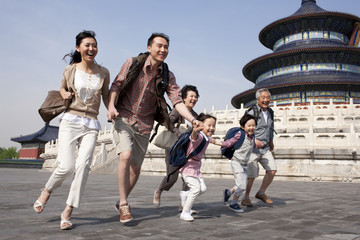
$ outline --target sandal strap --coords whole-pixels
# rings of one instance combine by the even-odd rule
[[[41,189],[41,193],[39,199],[36,201],[42,202],[43,205],[45,205],[49,199],[51,195],[51,192],[50,192],[44,188],[45,189]],[[45,194],[47,199],[44,201],[45,196],[44,198],[43,193]]]

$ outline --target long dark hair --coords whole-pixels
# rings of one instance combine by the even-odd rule
[[[96,42],[97,44],[97,41],[95,37],[96,35],[94,31],[91,31],[85,30],[81,32],[76,36],[76,47],[79,47],[83,39],[88,38],[93,38]],[[81,62],[81,53],[76,50],[72,52],[67,54],[63,57],[63,61],[64,60],[68,57],[70,57],[70,62],[69,64],[77,63]]]

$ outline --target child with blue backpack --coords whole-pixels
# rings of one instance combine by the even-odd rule
[[[201,145],[205,146],[200,150],[198,154],[188,159],[185,165],[181,167],[179,171],[184,181],[190,189],[187,191],[180,191],[181,202],[183,209],[179,218],[186,221],[193,221],[194,219],[191,215],[191,210],[195,200],[197,198],[206,191],[206,186],[200,170],[201,166],[201,161],[204,154],[215,131],[216,119],[215,117],[208,114],[201,113],[197,118],[197,120],[202,122],[203,126],[194,127],[190,136],[190,141],[187,147],[186,156],[192,153]],[[203,141],[206,141],[204,145]]]
[[[254,133],[256,129],[257,124],[255,119],[252,115],[246,114],[240,119],[240,124],[241,128],[238,127],[230,129],[227,133],[224,141],[220,142],[212,139],[212,143],[221,146],[222,154],[231,160],[231,166],[232,170],[235,180],[235,186],[230,190],[225,188],[224,195],[224,204],[226,204],[233,193],[234,193],[233,199],[229,205],[230,209],[236,212],[243,212],[245,211],[239,207],[238,200],[242,194],[243,195],[246,189],[247,181],[247,164],[251,153],[256,146]]]

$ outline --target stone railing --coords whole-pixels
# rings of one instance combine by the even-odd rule
[[[275,101],[273,108],[276,134],[274,138],[275,149],[273,154],[277,160],[278,168],[277,179],[331,181],[360,182],[360,167],[358,153],[360,149],[360,104],[354,104],[351,100],[349,104],[337,105],[332,103],[325,105],[316,105],[312,104],[301,106],[293,104],[289,106],[277,106]],[[99,134],[92,165],[92,172],[100,172],[115,173],[118,157],[115,153],[112,141],[112,129],[106,129]],[[221,157],[219,146],[209,145],[203,160],[202,172],[206,176],[231,178],[232,174],[228,160]],[[239,125],[239,121],[247,109],[242,106],[238,109],[230,109],[226,106],[225,110],[218,110],[212,109],[209,113],[217,118],[216,132],[213,137],[221,140],[229,128]],[[164,150],[150,144],[146,156],[142,169],[145,174],[164,175],[165,170],[164,157]],[[55,165],[55,160],[57,153],[56,141],[45,145],[45,152],[42,156],[46,161],[43,168],[51,170]]]

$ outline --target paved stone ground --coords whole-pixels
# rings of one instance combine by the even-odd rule
[[[274,201],[273,205],[269,206],[252,198],[254,207],[246,209],[245,213],[235,213],[229,210],[222,202],[222,192],[225,187],[230,187],[234,184],[232,179],[204,179],[209,190],[195,202],[194,209],[199,210],[194,222],[190,223],[180,220],[178,213],[180,182],[176,184],[172,190],[163,193],[161,208],[155,208],[152,203],[153,193],[161,178],[157,176],[141,176],[139,181],[129,199],[132,209],[134,220],[126,225],[120,223],[118,214],[114,208],[114,203],[118,199],[117,190],[116,175],[91,174],[79,209],[75,209],[72,219],[75,228],[68,231],[63,231],[59,228],[60,214],[64,206],[70,182],[70,178],[52,195],[42,214],[36,214],[31,207],[51,173],[35,169],[0,168],[0,239],[120,239],[239,239],[244,240],[270,239],[291,240],[295,239],[334,240],[360,240],[360,210],[359,205],[360,185],[352,183],[304,182],[274,181],[267,193]],[[256,180],[252,194],[253,197],[260,183]]]

